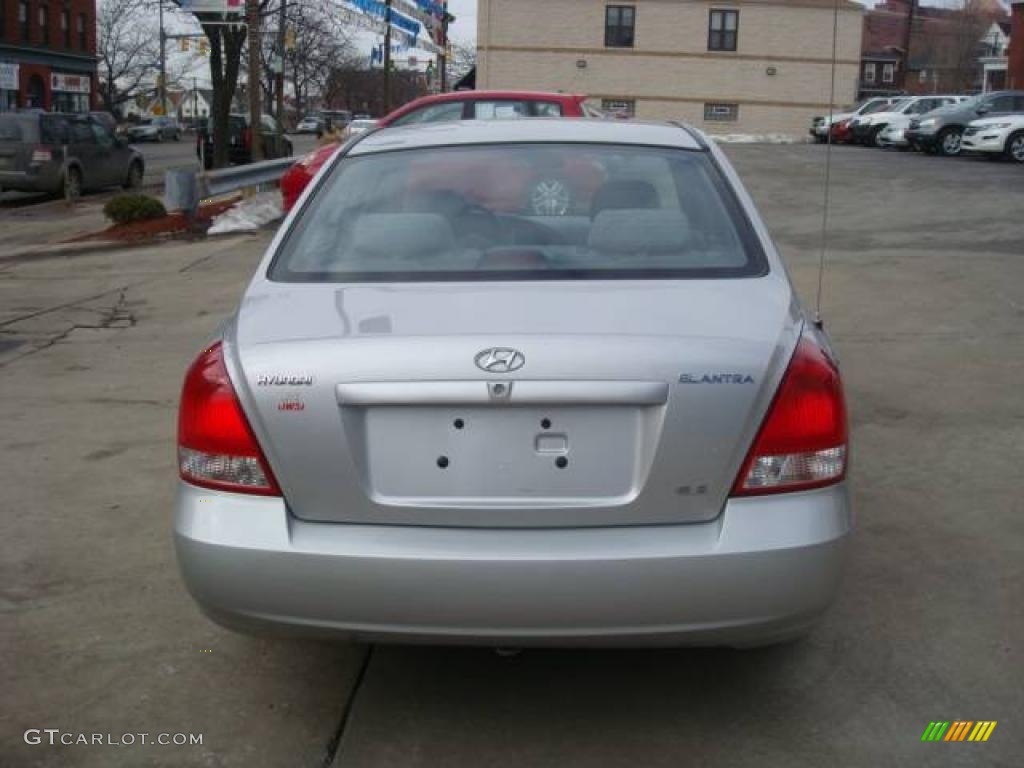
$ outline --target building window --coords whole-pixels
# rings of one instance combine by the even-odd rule
[[[635,116],[635,101],[631,100],[615,99],[602,99],[601,108],[604,112],[618,115],[620,114],[631,118]]]
[[[85,14],[79,14],[77,18],[77,29],[79,41],[79,48],[84,51],[87,47],[86,23],[85,22],[86,19]]]
[[[738,21],[739,11],[733,10],[710,10],[709,22],[708,50],[717,51],[737,51]]]
[[[31,42],[29,15],[29,6],[27,0],[20,0],[18,7],[18,18],[21,37],[24,42]]]
[[[882,76],[882,83],[892,84],[894,82],[895,66],[893,63],[886,63],[883,65]]]
[[[739,108],[739,104],[721,103],[705,103],[704,108],[704,120],[708,122],[734,122],[738,120]]]
[[[6,35],[6,3],[4,0],[0,0],[0,39],[3,39]],[[0,102],[0,110],[3,110],[3,104],[1,99]]]
[[[70,49],[71,47],[71,34],[69,17],[69,13],[66,9],[61,12],[61,27],[64,47]]]
[[[38,9],[38,20],[41,31],[41,40],[43,44],[47,46],[50,44],[49,21],[49,10],[47,5],[40,5]]]
[[[876,79],[876,64],[873,62],[867,62],[864,66],[863,78],[865,83],[875,83]]]
[[[605,47],[634,47],[635,11],[634,6],[606,6],[605,33]]]

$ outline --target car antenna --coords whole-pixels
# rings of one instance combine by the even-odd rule
[[[819,328],[823,328],[823,321],[821,312],[825,259],[828,242],[828,232],[831,196],[832,127],[835,105],[835,95],[839,8],[839,0],[834,0],[831,68],[830,75],[830,88],[828,121],[826,125],[826,153],[821,235],[817,289],[816,296],[814,323]]]

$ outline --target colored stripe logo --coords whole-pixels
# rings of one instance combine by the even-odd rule
[[[963,742],[961,741],[981,742],[988,741],[998,721],[934,721],[929,723],[921,737],[921,741],[925,742],[946,741]]]

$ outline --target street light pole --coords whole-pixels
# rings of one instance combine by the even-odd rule
[[[167,112],[166,71],[166,35],[164,27],[163,0],[157,0],[159,9],[159,48],[160,62],[159,85],[159,96],[162,116],[166,116]]]

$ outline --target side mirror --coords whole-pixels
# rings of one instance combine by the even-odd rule
[[[984,115],[990,113],[990,108],[986,105],[982,105],[975,109],[977,115]]]

